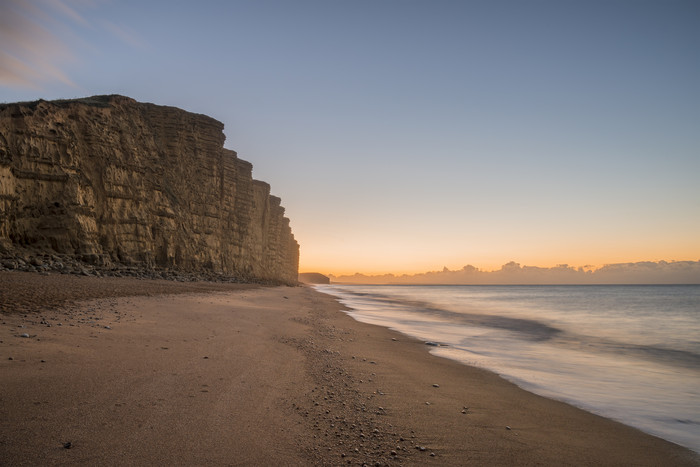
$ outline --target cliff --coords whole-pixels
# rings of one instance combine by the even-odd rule
[[[297,283],[299,249],[278,198],[270,195],[269,184],[252,179],[252,164],[238,158],[235,152],[224,148],[223,124],[215,119],[176,108],[137,102],[130,98],[114,95],[62,101],[0,104],[0,254],[6,258],[22,258],[43,264],[65,263],[71,260],[81,261],[101,270],[175,271],[233,276],[239,279]]]

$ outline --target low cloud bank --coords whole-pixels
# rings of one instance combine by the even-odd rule
[[[442,284],[449,285],[456,284],[463,285],[520,284],[524,285],[535,284],[700,284],[700,261],[660,261],[658,262],[644,262],[609,264],[597,269],[589,267],[574,267],[564,264],[549,268],[524,266],[511,261],[495,271],[484,271],[470,265],[454,271],[445,268],[441,271],[435,271],[411,275],[400,275],[388,274],[371,276],[358,273],[353,275],[337,276],[329,275],[332,283],[393,284]]]

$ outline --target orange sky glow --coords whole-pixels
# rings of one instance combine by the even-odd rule
[[[398,0],[331,2],[86,2],[82,0],[40,1],[0,1],[0,102],[13,102],[117,94],[212,116],[225,124],[226,146],[254,165],[253,176],[270,184],[273,194],[280,197],[301,250],[300,271],[330,274],[405,274],[473,266],[489,272],[513,260],[524,266],[579,266],[648,261],[700,261],[700,115],[699,2],[560,2],[403,2]]]
[[[640,248],[633,240],[626,243],[613,240],[593,245],[582,245],[577,248],[574,241],[568,242],[563,240],[524,245],[521,252],[516,247],[508,248],[497,244],[466,248],[450,243],[431,247],[418,245],[408,246],[401,242],[385,243],[366,243],[347,241],[340,246],[319,240],[319,244],[301,244],[300,272],[317,272],[339,276],[359,273],[375,275],[391,273],[398,275],[441,270],[445,267],[451,270],[458,270],[467,265],[471,265],[486,271],[498,270],[503,265],[511,261],[527,266],[549,267],[564,264],[575,267],[591,267],[595,269],[608,264],[648,261],[700,261],[700,244],[692,238],[682,240],[676,237],[677,242]]]

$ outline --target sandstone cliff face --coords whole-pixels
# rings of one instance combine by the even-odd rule
[[[193,272],[207,271],[238,277],[296,283],[299,248],[278,197],[270,196],[270,185],[252,179],[252,165],[238,158],[235,152],[223,148],[223,124],[209,117],[175,108],[142,103],[120,96],[97,96],[78,100],[0,105],[0,250],[13,251],[20,249],[66,255],[105,268],[124,265],[146,269],[164,269]]]

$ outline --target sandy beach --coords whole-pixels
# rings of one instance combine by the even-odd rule
[[[13,273],[0,274],[0,465],[578,465],[700,465],[699,457],[693,452],[621,424],[523,390],[492,373],[429,355],[427,345],[384,328],[358,323],[342,312],[337,300],[307,287],[266,287],[242,285]]]

